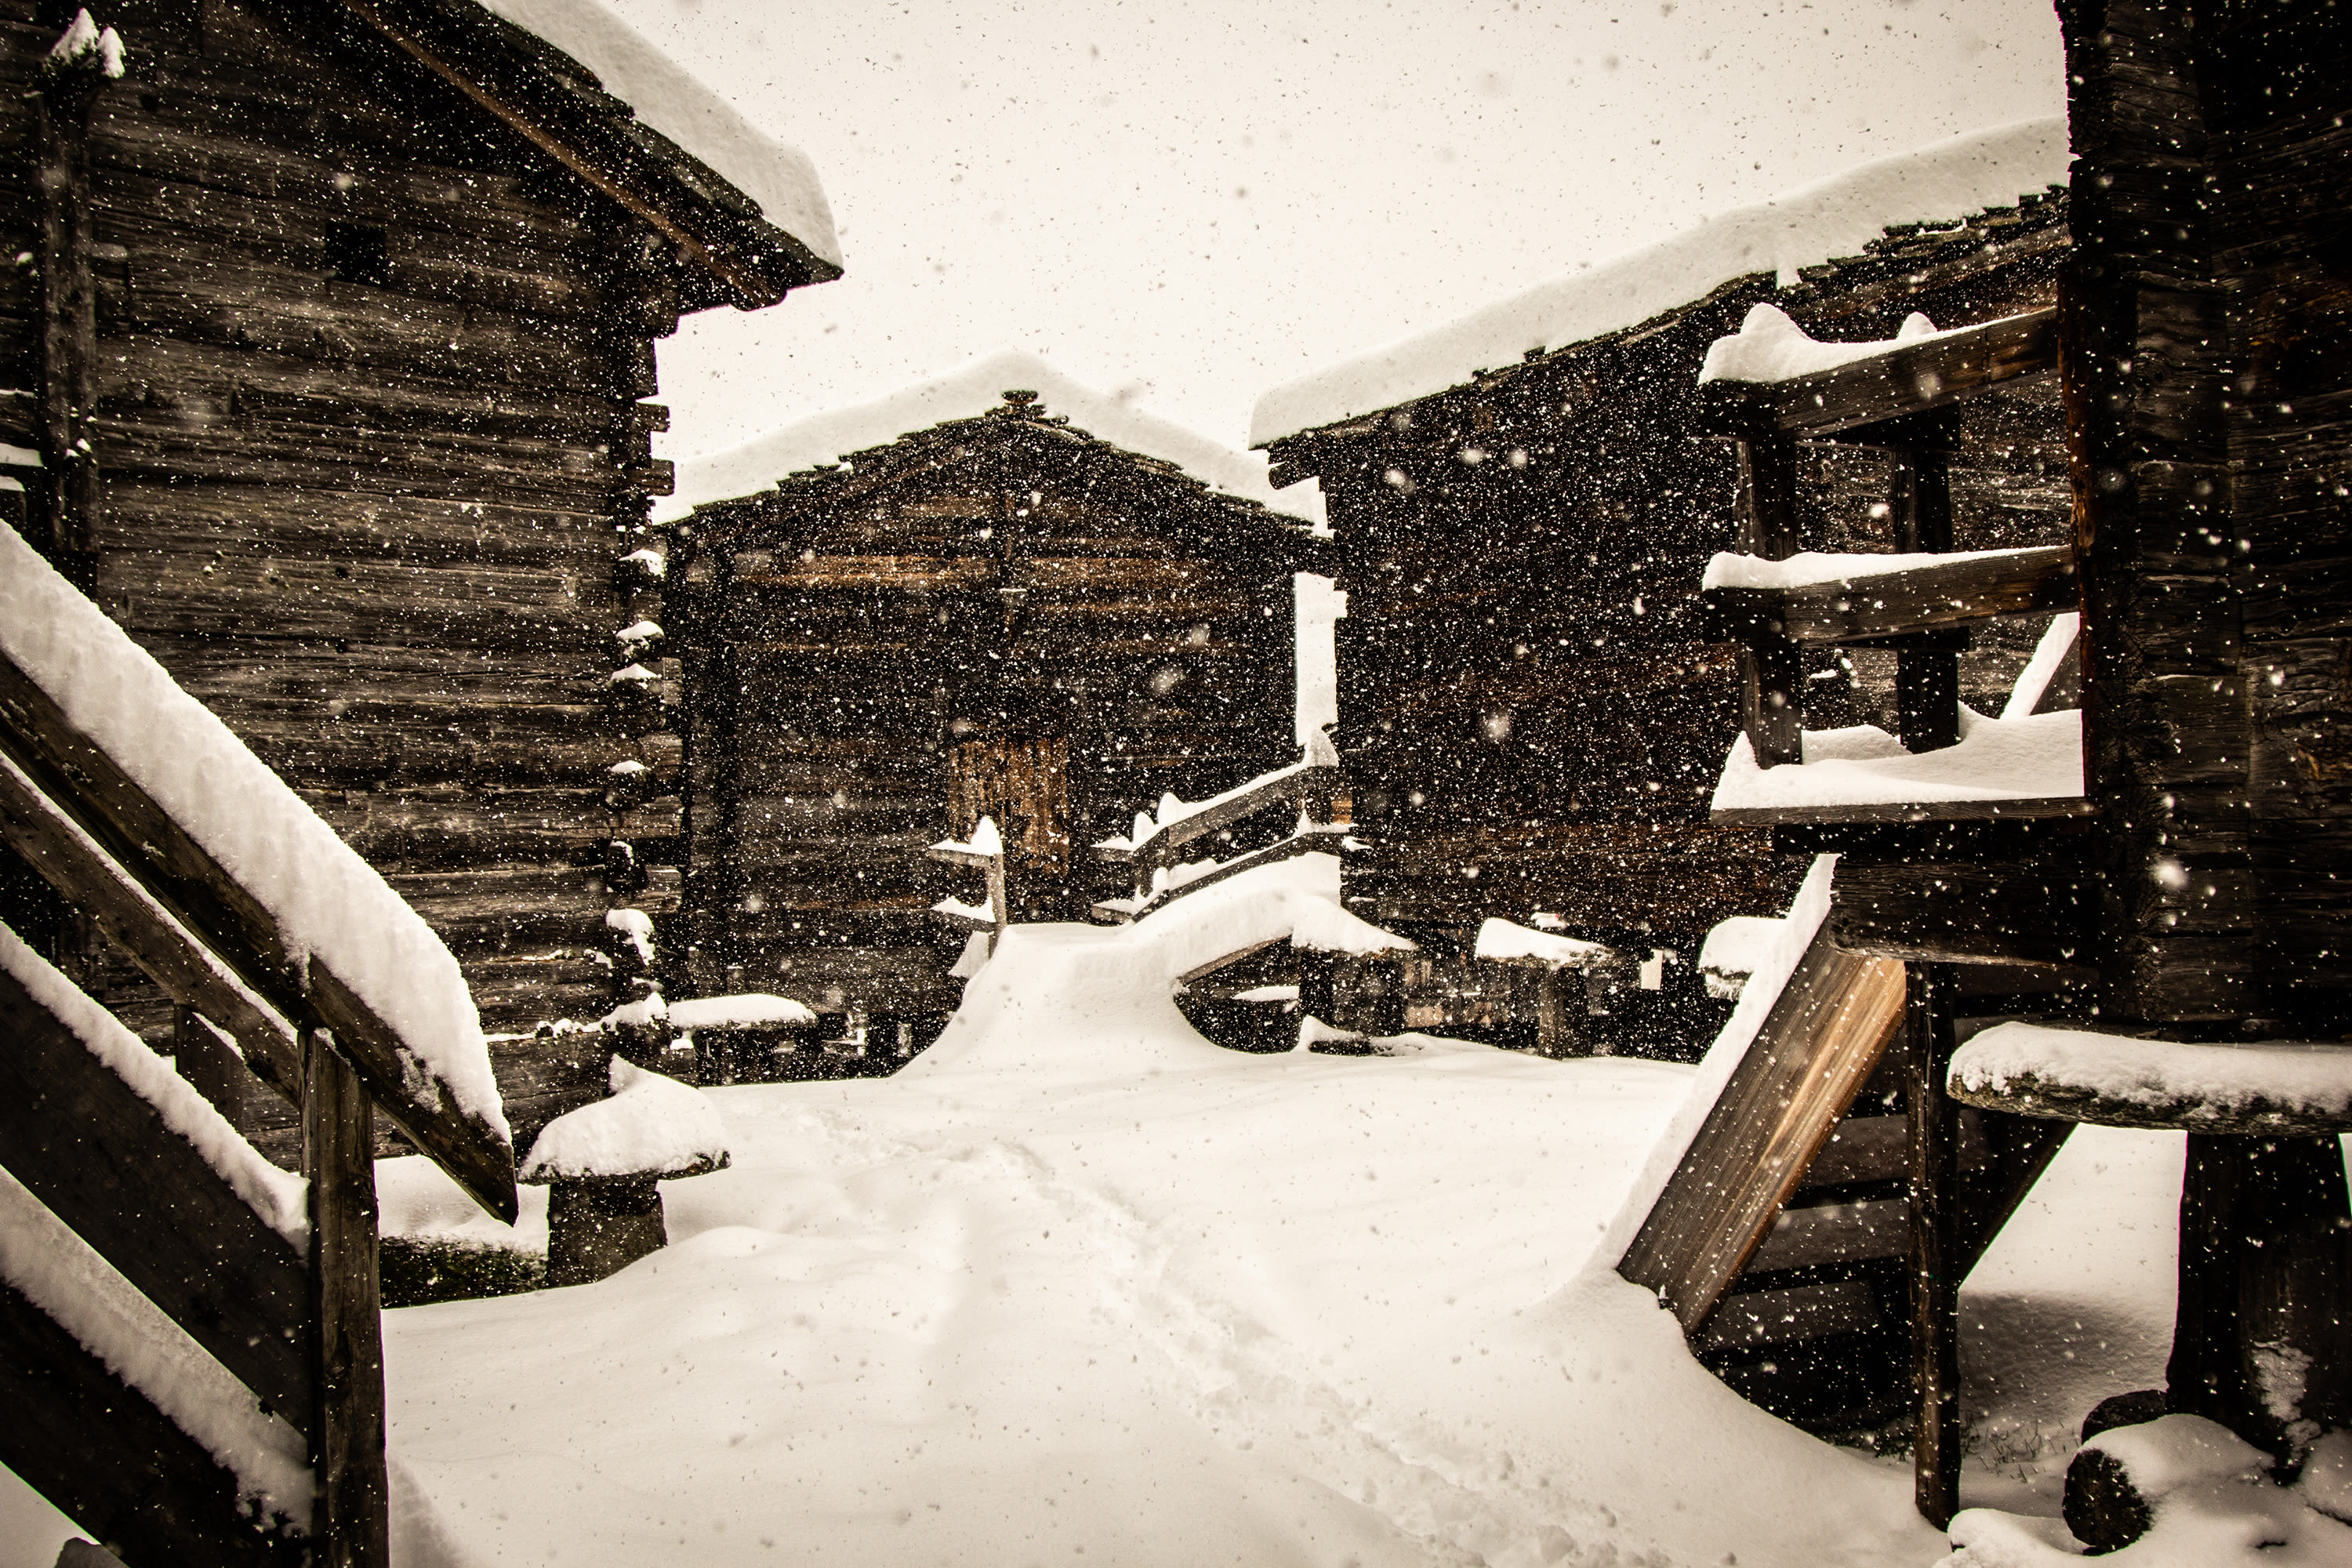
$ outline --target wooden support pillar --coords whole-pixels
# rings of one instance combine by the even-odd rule
[[[1915,753],[1947,748],[1958,742],[1958,678],[1957,655],[1966,644],[1967,633],[1925,639],[1898,650],[1896,680],[1899,736],[1907,749]],[[1943,553],[1953,549],[1948,454],[1941,448],[1921,447],[1895,449],[1892,499],[1902,552]]]
[[[89,432],[96,346],[89,138],[94,103],[105,79],[93,58],[67,65],[45,64],[33,99],[37,120],[34,176],[38,203],[36,252],[40,294],[38,419],[45,482],[34,501],[33,541],[77,587],[93,592],[98,474]]]
[[[2339,1140],[2190,1133],[2182,1197],[2176,1334],[2168,1375],[2169,1409],[2212,1418],[2270,1451],[2284,1468],[2300,1464],[2304,1447],[2324,1428],[2352,1426],[2352,1216]]]
[[[1538,1052],[1543,1056],[1558,1058],[1594,1055],[1587,1026],[1588,1009],[1585,977],[1581,971],[1545,966],[1538,972]]]
[[[1905,1088],[1909,1106],[1908,1210],[1910,1291],[1913,1312],[1912,1380],[1917,1413],[1914,1446],[1915,1504],[1921,1516],[1940,1530],[1958,1510],[1960,1447],[1958,1295],[1962,1267],[1958,1230],[1960,1217],[1959,1107],[1944,1093],[1943,1081],[1955,1045],[1949,1010],[1954,987],[1947,965],[1914,964],[1909,971]]]
[[[1768,632],[1741,646],[1742,724],[1760,768],[1801,762],[1802,673],[1795,644]],[[1776,433],[1759,433],[1738,441],[1738,509],[1743,552],[1776,561],[1796,553],[1799,542],[1795,516],[1797,448],[1794,440]]]
[[[324,1031],[312,1031],[306,1041],[303,1132],[304,1173],[310,1183],[311,1308],[317,1415],[310,1432],[317,1491],[313,1535],[320,1568],[388,1568],[390,1564],[385,1441],[385,1404],[377,1253],[378,1209],[373,1166],[373,1107],[355,1073],[335,1051]]]

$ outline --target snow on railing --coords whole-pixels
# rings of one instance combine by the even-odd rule
[[[955,928],[985,936],[990,955],[1009,921],[1009,904],[1005,869],[1005,854],[1002,835],[991,816],[982,816],[968,841],[944,840],[929,847],[926,853],[929,858],[982,870],[987,884],[985,905],[970,904],[950,896],[932,905],[932,912]]]
[[[1307,742],[1300,760],[1201,801],[1190,803],[1164,795],[1156,816],[1138,814],[1131,834],[1098,839],[1092,847],[1104,859],[1131,867],[1135,889],[1130,896],[1099,900],[1092,907],[1096,918],[1115,921],[1131,921],[1148,910],[1251,868],[1303,853],[1337,848],[1348,826],[1331,823],[1331,801],[1339,778],[1338,756],[1328,737],[1319,732]],[[1293,833],[1275,844],[1226,860],[1178,858],[1181,847],[1272,808],[1295,802],[1300,814]]]

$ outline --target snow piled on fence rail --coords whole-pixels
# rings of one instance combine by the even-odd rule
[[[830,209],[814,164],[801,150],[770,136],[595,0],[479,0],[486,9],[559,49],[594,74],[606,92],[628,104],[639,120],[695,156],[759,205],[766,220],[835,267],[844,261]]]
[[[1756,205],[1722,214],[1694,228],[1537,287],[1447,323],[1273,389],[1255,406],[1250,440],[1254,447],[1444,391],[1481,371],[1516,364],[1530,351],[1557,350],[1637,324],[1694,301],[1741,275],[1774,271],[1783,285],[1795,283],[1799,268],[1858,252],[1893,223],[1951,221],[2065,181],[2070,162],[2065,121],[2052,116],[1964,134],[1918,151],[1883,157]]]
[[[205,1449],[236,1479],[239,1502],[259,1519],[295,1523],[306,1531],[310,1519],[312,1482],[303,1436],[280,1418],[264,1412],[255,1395],[5,1170],[0,1169],[0,1280],[19,1292]]]
[[[31,949],[8,927],[0,923],[0,967],[161,1117],[166,1128],[185,1141],[253,1211],[299,1251],[308,1251],[307,1182],[266,1161],[173,1067]]]
[[[1001,405],[1007,390],[1034,390],[1043,408],[1109,445],[1169,462],[1216,490],[1255,501],[1300,521],[1320,524],[1325,517],[1320,488],[1308,484],[1276,492],[1268,479],[1266,459],[1234,448],[1070,378],[1029,353],[1005,348],[976,358],[942,374],[878,398],[815,415],[728,450],[676,463],[675,493],[656,502],[656,521],[681,519],[695,506],[751,494],[772,487],[780,479],[950,421],[978,416]]]
[[[420,1105],[436,1105],[434,1082],[446,1085],[458,1108],[509,1135],[478,1014],[455,959],[420,916],[220,721],[10,529],[0,527],[0,648],[185,832],[267,909],[284,945],[298,964],[321,959],[399,1037],[401,1047],[431,1081],[415,1087]]]
[[[2287,1112],[2326,1117],[2352,1112],[2352,1045],[2300,1043],[2196,1044],[2143,1038],[2009,1021],[1973,1036],[1954,1056],[1948,1080],[1969,1091],[2001,1093],[2013,1079],[2032,1079],[2047,1086],[2075,1089],[2116,1103],[2151,1108],[2194,1102],[2217,1119],[2260,1105]]]

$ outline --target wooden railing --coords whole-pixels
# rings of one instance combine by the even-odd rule
[[[1116,923],[1128,922],[1179,899],[1256,868],[1307,853],[1336,850],[1349,827],[1331,822],[1333,798],[1339,783],[1339,770],[1327,742],[1309,746],[1305,760],[1190,807],[1161,824],[1139,814],[1132,835],[1098,841],[1093,848],[1105,860],[1130,867],[1134,878],[1132,896],[1097,901],[1091,910],[1096,920]],[[1268,810],[1285,806],[1296,809],[1300,819],[1295,831],[1273,844],[1190,871],[1181,855],[1184,847]]]
[[[264,900],[239,882],[24,669],[0,652],[0,838],[173,1001],[233,1038],[247,1065],[300,1110],[308,1193],[307,1241],[298,1246],[223,1171],[253,1154],[226,1123],[190,1115],[177,1079],[142,1089],[100,1047],[136,1039],[10,935],[19,973],[0,973],[0,1164],[308,1445],[312,1504],[307,1514],[258,1524],[240,1503],[241,1481],[171,1406],[101,1355],[21,1278],[0,1280],[0,1459],[131,1563],[321,1562],[371,1568],[389,1563],[373,1127],[377,1109],[492,1213],[510,1222],[517,1213],[511,1147],[501,1133],[454,1102],[446,1083],[430,1104],[416,1097],[416,1066],[398,1034],[320,953],[305,962]]]
[[[933,906],[933,914],[956,929],[989,935],[991,954],[1010,921],[1005,852],[1001,836],[992,817],[982,816],[971,840],[937,842],[925,851],[929,859],[981,870],[985,879],[985,906],[969,906],[950,899]]]

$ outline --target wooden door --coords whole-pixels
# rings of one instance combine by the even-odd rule
[[[1013,920],[1081,920],[1085,910],[1072,907],[1074,855],[1066,737],[1048,735],[1002,735],[970,741],[950,750],[950,809],[956,835],[967,837],[983,815],[993,819],[1005,843],[1009,900]]]

